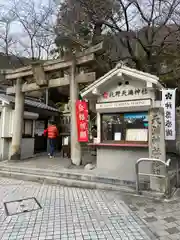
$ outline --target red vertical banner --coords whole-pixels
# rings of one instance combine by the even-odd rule
[[[78,141],[81,142],[88,142],[88,109],[87,102],[85,101],[77,100],[76,103],[76,117],[77,125],[78,137]]]

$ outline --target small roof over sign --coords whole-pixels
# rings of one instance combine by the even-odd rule
[[[150,83],[156,86],[157,88],[162,89],[164,88],[162,84],[159,82],[159,78],[157,76],[130,68],[126,66],[122,63],[118,63],[116,67],[94,82],[88,86],[82,91],[81,95],[82,97],[86,97],[90,96],[93,92],[94,91],[98,90],[98,88],[102,87],[108,81],[118,76],[121,77],[124,75],[125,76],[127,76],[133,79],[133,78],[137,80],[137,79],[141,81],[145,81],[146,83]]]

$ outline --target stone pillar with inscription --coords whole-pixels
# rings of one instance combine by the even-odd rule
[[[159,159],[166,162],[165,140],[164,115],[164,109],[160,107],[161,108],[153,108],[149,110],[149,158]],[[152,190],[162,192],[165,190],[165,179],[157,176],[155,177],[151,177],[150,182],[150,186]],[[158,162],[153,162],[152,165],[152,173],[156,175],[164,175],[165,171],[164,165]]]

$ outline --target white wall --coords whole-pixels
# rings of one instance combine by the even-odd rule
[[[1,118],[0,123],[1,127],[0,136],[1,136],[0,145],[1,145],[0,150],[1,160],[7,160],[9,157],[9,153],[11,140],[12,134],[12,123],[13,125],[12,116],[12,108],[11,106],[7,104],[3,104],[1,114]]]
[[[35,141],[33,137],[34,135],[34,129],[33,130],[33,134],[32,138],[22,138],[21,147],[21,159],[25,159],[30,158],[34,156],[34,143]],[[34,127],[35,129],[35,125],[34,121],[36,121],[33,119],[37,119],[39,115],[40,114],[29,112],[24,112],[24,119],[27,119],[34,120],[33,123],[33,129]],[[13,124],[13,120],[11,125],[12,126],[11,131],[12,133],[13,131],[13,127],[16,127]],[[12,110],[12,116],[14,116],[14,110]],[[9,153],[11,150],[11,145],[9,148]],[[13,119],[13,117],[11,118]]]
[[[0,119],[0,160],[6,160],[10,158],[11,147],[13,130],[14,126],[13,118],[14,114],[14,110],[13,110],[11,105],[5,104],[4,103],[1,110]],[[23,159],[31,157],[33,157],[34,153],[34,138],[24,138],[22,139],[21,152],[21,158]],[[24,118],[33,119],[38,119],[36,118],[40,115],[33,113],[25,112],[24,114]],[[35,127],[35,124],[32,125]]]
[[[22,138],[21,151],[21,159],[25,159],[30,158],[34,156],[34,138]]]
[[[2,117],[1,121],[2,125],[1,137],[3,138],[7,138],[12,137],[12,133],[13,119],[13,113],[12,109],[10,105],[4,105],[2,108]]]
[[[115,176],[122,180],[131,181],[135,182],[136,180],[136,176],[135,165],[136,161],[140,158],[147,158],[148,156],[148,148],[139,148],[111,147],[106,147],[102,146],[104,147],[98,147],[97,152],[97,168],[108,174],[112,176]],[[144,173],[150,173],[150,164],[144,163],[142,163],[141,166],[140,171]]]

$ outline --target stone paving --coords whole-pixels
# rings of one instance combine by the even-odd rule
[[[25,160],[20,161],[16,162],[12,162],[6,161],[0,162],[0,165],[11,166],[33,168],[47,169],[59,171],[60,170],[69,168],[71,165],[71,160],[67,158],[63,158],[62,159],[61,154],[58,153],[55,158],[51,159],[50,160],[46,153],[36,157]]]
[[[40,169],[41,170],[48,170],[57,172],[72,173],[80,175],[78,176],[80,177],[84,175],[88,175],[98,177],[109,178],[113,178],[118,180],[122,180],[127,178],[121,174],[121,176],[119,176],[119,172],[118,170],[108,171],[108,172],[103,169],[94,168],[93,170],[89,170],[84,168],[84,165],[77,166],[72,164],[71,160],[67,158],[63,158],[60,153],[56,154],[55,158],[51,159],[47,156],[47,152],[36,157],[25,160],[15,162],[6,160],[7,161],[4,161],[0,162],[0,170],[1,172],[1,167],[5,167],[9,168],[12,167],[20,168],[24,168],[28,170]],[[47,172],[44,174],[48,176]],[[96,163],[93,162],[94,166]]]
[[[158,239],[163,240],[172,240],[174,239],[179,240],[180,238],[180,196],[179,191],[175,198],[169,201],[166,201],[146,199],[144,197],[123,195],[123,196],[116,193],[116,195],[119,195],[119,199],[124,200],[131,210],[139,216],[142,220],[146,222],[151,230],[158,236]]]
[[[10,179],[0,178],[0,239],[3,240],[38,240],[60,239],[65,240],[94,240],[98,239],[133,240],[144,240],[157,239],[153,234],[148,227],[139,217],[136,213],[129,209],[122,199],[121,195],[114,192],[95,190],[72,188],[54,185],[48,185],[21,181]],[[40,204],[42,209],[10,216],[6,216],[3,202],[12,201],[29,197],[35,197]],[[11,212],[15,212],[13,210],[11,205]]]

